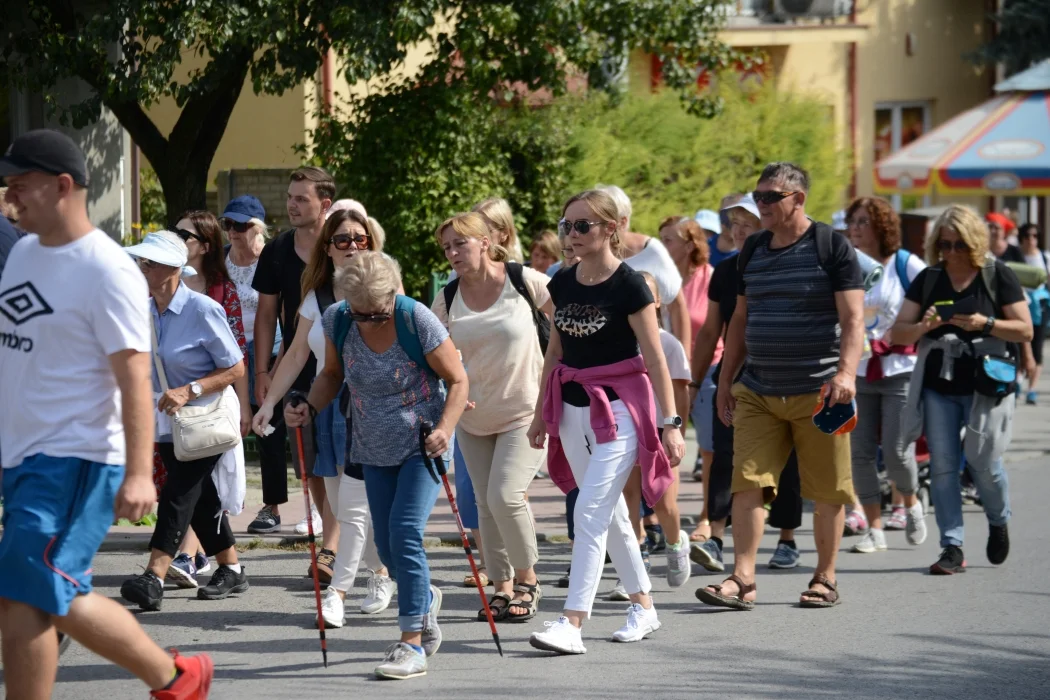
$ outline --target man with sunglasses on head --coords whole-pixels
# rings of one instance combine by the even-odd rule
[[[251,285],[258,293],[258,303],[254,325],[255,361],[255,400],[258,405],[263,405],[282,354],[291,344],[296,334],[298,313],[302,300],[302,277],[325,222],[325,214],[331,206],[335,195],[335,182],[331,175],[321,168],[306,166],[291,173],[287,194],[287,214],[293,228],[282,233],[264,247]],[[279,506],[287,501],[286,486],[278,503],[266,503],[248,529],[255,532],[273,532],[281,529]],[[324,480],[312,476],[315,443],[311,426],[304,437],[305,465],[315,503],[325,503]],[[292,391],[308,392],[316,372],[316,362],[311,356],[293,385]],[[271,351],[278,325],[282,335],[282,351],[271,367]],[[320,518],[308,512],[305,517],[314,517],[314,529],[319,535],[324,528]],[[275,480],[275,490],[283,491]],[[293,463],[298,460],[293,451]],[[306,530],[304,521],[302,527],[304,534]]]
[[[88,218],[85,156],[70,138],[54,130],[35,130],[16,138],[0,162],[0,175],[9,187],[5,199],[14,205],[24,226],[35,233],[22,237],[12,250],[0,287],[0,440],[3,444],[3,534],[0,545],[0,633],[7,697],[31,699],[50,698],[55,681],[60,632],[130,671],[151,688],[154,699],[206,699],[214,668],[206,655],[172,658],[150,639],[128,611],[110,599],[92,592],[91,561],[116,518],[140,519],[157,501],[152,479],[153,419],[148,294],[145,280],[130,257]]]
[[[780,475],[793,448],[797,454],[803,497],[816,501],[814,532],[819,556],[815,573],[800,601],[801,607],[828,607],[839,603],[834,564],[843,529],[843,506],[853,501],[849,434],[828,434],[813,425],[813,409],[824,397],[830,406],[852,404],[856,391],[855,378],[864,343],[863,282],[856,254],[848,240],[825,224],[812,221],[804,212],[810,180],[802,167],[778,161],[765,167],[753,194],[764,230],[750,235],[737,257],[739,273],[737,304],[727,334],[716,399],[717,418],[734,428],[733,511],[735,573],[720,584],[699,589],[696,596],[707,604],[745,610],[755,607],[755,561],[764,526],[764,504],[775,499]]]

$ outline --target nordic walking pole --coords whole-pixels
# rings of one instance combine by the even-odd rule
[[[302,427],[295,427],[297,453],[303,490],[311,557],[314,588],[317,612],[317,621],[324,666],[327,669],[327,651],[324,620],[322,614],[322,607],[317,565],[316,540],[313,525],[309,487],[305,467]],[[288,401],[293,407],[303,403],[309,404],[301,392],[291,392]],[[316,414],[312,417],[316,419]]]
[[[427,453],[425,442],[433,430],[429,421],[423,421],[420,430],[420,449],[426,465],[435,477],[439,476],[442,482],[453,513],[457,523],[463,546],[471,568],[496,647],[502,658],[503,654],[500,640],[488,601],[485,594],[461,517],[447,477],[447,469],[440,455],[432,460]],[[434,468],[436,463],[436,475]]]

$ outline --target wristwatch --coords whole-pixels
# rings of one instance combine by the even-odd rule
[[[992,316],[989,316],[986,321],[983,328],[983,334],[990,335],[994,328],[995,322],[996,319]]]
[[[674,428],[681,428],[683,424],[683,420],[680,416],[676,415],[671,415],[673,416],[666,417],[663,422],[664,426],[671,426]]]
[[[200,398],[203,392],[202,385],[198,382],[190,382],[189,387],[190,391],[194,399]]]

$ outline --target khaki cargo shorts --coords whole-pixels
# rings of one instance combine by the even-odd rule
[[[762,488],[765,502],[770,503],[775,498],[779,479],[792,449],[797,452],[802,497],[819,503],[848,505],[854,501],[849,435],[827,435],[812,424],[812,412],[818,401],[818,393],[782,397],[760,395],[738,382],[731,389],[737,404],[733,415],[734,449],[732,493]]]

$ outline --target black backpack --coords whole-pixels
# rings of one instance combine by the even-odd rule
[[[507,274],[516,292],[526,300],[532,314],[541,351],[545,354],[548,346],[550,335],[550,322],[541,310],[537,308],[523,280],[523,266],[517,262],[508,261],[504,263]],[[458,289],[460,279],[457,277],[448,283],[443,289],[447,316]]]
[[[843,237],[826,224],[820,222],[816,222],[815,238],[818,260],[821,267],[826,270],[826,264],[831,254],[833,240],[835,236]],[[748,236],[738,256],[737,265],[740,275],[744,272],[754,252],[759,245],[768,244],[772,237],[772,232],[768,230],[763,230]]]

